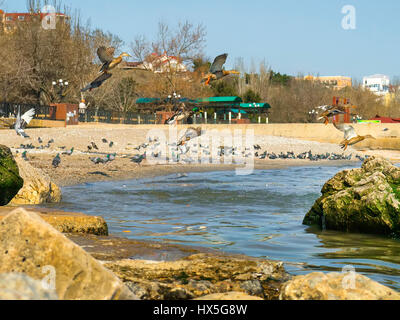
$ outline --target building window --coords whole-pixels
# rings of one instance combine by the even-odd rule
[[[25,16],[18,16],[18,20],[23,21],[25,20]]]
[[[7,16],[6,19],[6,21],[13,21],[13,17],[11,16]]]

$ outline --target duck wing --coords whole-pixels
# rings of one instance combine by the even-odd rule
[[[99,87],[107,80],[112,77],[112,74],[110,73],[103,73],[80,91],[83,92],[94,89]]]
[[[226,61],[228,56],[229,55],[225,53],[225,54],[220,55],[216,57],[213,63],[210,68],[210,73],[212,73],[221,72]]]
[[[107,48],[103,46],[97,49],[97,54],[100,60],[103,64],[108,63],[110,63],[114,58],[115,48],[111,47]]]
[[[350,140],[358,136],[353,126],[346,124],[338,124],[334,123],[334,126],[340,131],[344,132],[344,139],[346,140]]]

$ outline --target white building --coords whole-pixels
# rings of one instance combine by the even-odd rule
[[[388,76],[380,74],[375,74],[377,75],[368,76],[363,78],[363,87],[368,89],[372,92],[378,95],[383,96],[389,93],[390,82],[390,78]]]
[[[147,60],[143,62],[141,68],[151,71],[155,73],[178,72],[186,72],[188,71],[186,67],[177,57],[173,56],[168,56],[164,54],[160,56],[154,53],[149,56],[145,59]]]

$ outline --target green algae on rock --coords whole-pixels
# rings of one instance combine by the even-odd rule
[[[19,169],[9,148],[3,145],[0,145],[0,206],[7,205],[15,196],[23,186],[23,180],[19,174]]]
[[[387,160],[380,157],[372,156],[365,161],[360,169],[346,170],[339,173],[325,184],[322,190],[322,195],[315,203],[304,219],[303,224],[308,225],[317,225],[323,228],[341,231],[380,234],[389,235],[393,234],[400,235],[400,169],[395,166]]]

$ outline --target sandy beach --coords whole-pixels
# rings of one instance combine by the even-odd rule
[[[149,134],[164,134],[168,137],[168,127],[154,129],[147,126],[101,125],[84,125],[65,128],[28,129],[29,140],[16,135],[14,130],[0,130],[0,143],[9,146],[15,155],[21,154],[24,150],[21,145],[31,144],[36,148],[46,144],[50,139],[54,140],[50,147],[42,150],[32,149],[27,149],[27,158],[32,165],[44,171],[59,186],[74,185],[89,182],[137,179],[179,173],[208,171],[231,170],[244,167],[243,165],[227,164],[172,164],[152,165],[145,160],[139,165],[131,161],[130,157],[144,152],[134,149],[138,146],[146,142]],[[298,139],[257,134],[254,139],[254,143],[260,145],[261,149],[260,154],[265,151],[277,153],[291,151],[297,154],[310,151],[314,154],[321,153],[333,153],[342,154],[343,152],[337,144],[316,142]],[[285,160],[281,159],[273,160],[263,160],[255,159],[254,169],[277,169],[292,166],[323,166],[336,165],[347,161],[333,161]],[[400,160],[400,152],[393,150],[357,150],[350,147],[343,155],[353,154],[352,163],[359,160],[354,158],[355,155],[378,155],[389,158],[393,161]],[[96,165],[90,161],[89,157],[103,156],[109,153],[117,153],[115,161],[105,164]],[[72,156],[61,155],[61,164],[55,170],[52,166],[52,160],[57,153],[61,153],[72,148],[76,148]],[[93,142],[98,146],[98,150],[89,151],[87,147]],[[176,129],[179,137],[186,127],[180,127]],[[39,137],[43,141],[40,145],[38,141]],[[108,143],[103,143],[101,139],[106,139]],[[113,145],[108,144],[112,141]]]

